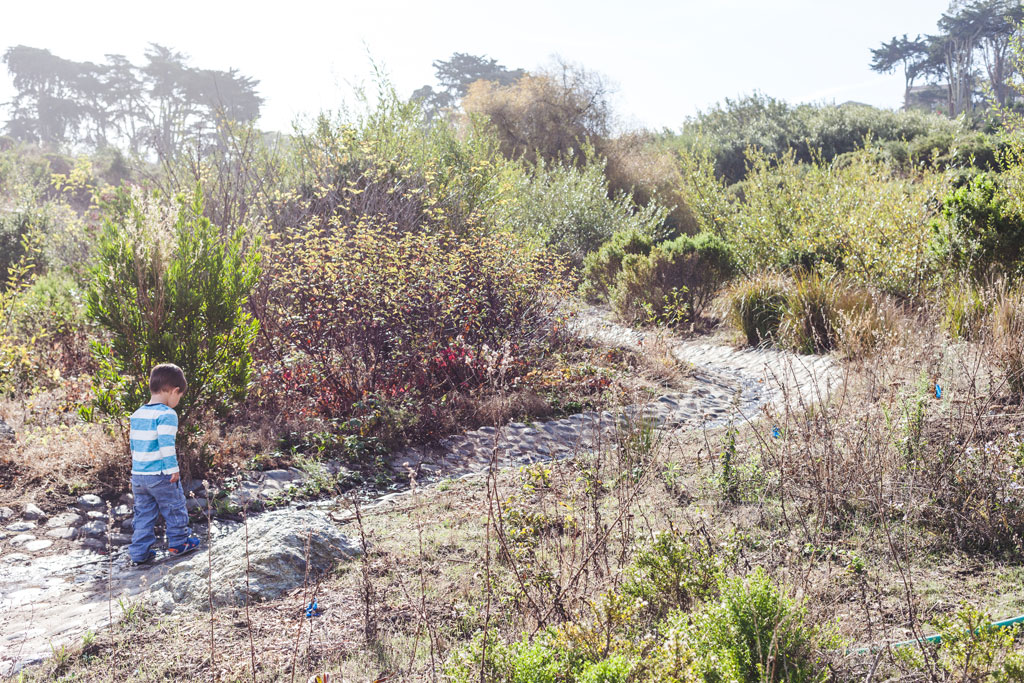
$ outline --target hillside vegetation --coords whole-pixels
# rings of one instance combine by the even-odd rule
[[[725,103],[672,133],[615,133],[600,78],[563,63],[535,73],[466,87],[460,110],[431,113],[388,90],[356,112],[322,116],[290,135],[266,136],[244,122],[203,130],[203,152],[128,157],[107,147],[81,154],[5,138],[0,156],[0,413],[18,437],[0,444],[0,503],[54,508],[87,490],[112,498],[128,487],[124,418],[145,398],[146,371],[160,361],[185,367],[191,388],[181,407],[181,457],[188,476],[223,488],[245,468],[340,461],[357,474],[364,493],[407,475],[385,468],[386,453],[477,427],[609,409],[664,393],[673,372],[657,348],[636,356],[583,344],[569,333],[573,306],[587,300],[634,327],[661,330],[666,339],[712,334],[715,342],[833,355],[844,378],[829,394],[787,402],[763,419],[714,430],[670,433],[636,421],[611,443],[565,460],[436,485],[395,511],[362,515],[344,528],[371,551],[316,584],[325,619],[303,621],[304,592],[239,613],[163,616],[127,602],[117,626],[23,674],[27,680],[174,679],[289,680],[326,671],[356,679],[607,683],[632,681],[1023,680],[1024,660],[1013,631],[989,629],[989,622],[1024,612],[1019,569],[1024,535],[1024,445],[1018,427],[1024,395],[1024,147],[1015,116],[1004,111],[989,124],[854,105],[794,107],[760,96]],[[341,493],[340,481],[327,481],[313,496]]]

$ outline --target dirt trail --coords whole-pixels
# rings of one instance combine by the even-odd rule
[[[839,379],[839,368],[830,357],[796,355],[768,349],[737,349],[724,345],[680,340],[655,333],[630,329],[608,321],[605,313],[590,308],[577,315],[573,330],[580,336],[604,345],[643,352],[656,348],[692,368],[696,386],[687,391],[667,394],[646,404],[626,408],[619,412],[590,412],[532,425],[513,423],[500,427],[486,427],[448,438],[431,447],[408,448],[393,454],[387,463],[397,471],[413,470],[419,485],[428,485],[439,480],[480,474],[488,469],[494,454],[502,467],[568,457],[578,450],[592,448],[613,437],[622,423],[642,419],[665,429],[712,428],[740,420],[755,420],[763,409],[810,403],[830,394]],[[63,645],[73,645],[88,630],[99,631],[123,613],[118,603],[142,592],[168,571],[168,563],[142,571],[128,568],[123,550],[107,556],[85,548],[58,554],[20,552],[7,543],[0,558],[0,676],[9,675],[23,667],[41,661]],[[390,506],[409,492],[399,491],[376,499],[366,507]],[[322,501],[316,506],[337,507],[340,501]],[[229,528],[215,525],[214,538]]]

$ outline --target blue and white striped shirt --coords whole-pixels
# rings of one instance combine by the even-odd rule
[[[130,416],[130,444],[132,456],[132,474],[152,475],[157,474],[173,474],[179,471],[175,447],[175,440],[178,424],[178,417],[173,409],[163,403],[151,403],[141,407]]]

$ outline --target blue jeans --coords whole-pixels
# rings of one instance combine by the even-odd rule
[[[170,474],[148,475],[139,475],[133,474],[131,480],[134,504],[133,534],[128,556],[134,561],[144,560],[156,540],[153,528],[159,516],[164,518],[166,525],[166,536],[168,547],[180,546],[192,535],[188,525],[188,517],[185,498],[180,481],[172,483]]]

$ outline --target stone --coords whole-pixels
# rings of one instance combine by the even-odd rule
[[[119,517],[123,517],[133,514],[133,508],[129,506],[124,504],[119,504],[113,511],[114,515]]]
[[[0,521],[5,521],[13,517],[15,514],[14,510],[9,507],[0,507]]]
[[[103,507],[103,500],[98,496],[94,494],[86,494],[79,497],[76,502],[80,507],[87,508]]]
[[[46,513],[37,506],[31,503],[29,503],[24,506],[22,516],[26,520],[38,520],[46,517]]]
[[[31,558],[29,555],[22,553],[12,553],[0,558],[0,562],[12,564],[28,562]]]
[[[128,518],[121,523],[121,528],[123,532],[132,533],[134,528],[133,518]]]
[[[295,475],[287,470],[277,469],[279,470],[271,470],[264,472],[264,476],[267,482],[273,481],[278,482],[290,482],[297,478]]]
[[[131,506],[134,502],[134,498],[133,494],[129,493],[125,493],[120,496],[118,500],[119,504]]]
[[[205,514],[207,510],[208,502],[207,498],[188,498],[186,501],[186,509],[189,511],[196,510]]]
[[[7,525],[5,528],[9,531],[14,532],[25,532],[36,528],[37,524],[33,521],[19,521]]]
[[[73,538],[75,534],[75,530],[71,527],[57,527],[48,530],[46,533],[47,537],[63,540],[69,540]]]
[[[338,560],[355,558],[361,551],[359,545],[342,534],[324,512],[310,510],[285,509],[264,514],[249,521],[248,537],[249,595],[251,600],[260,601],[273,599],[328,572]],[[213,564],[214,604],[239,606],[246,603],[246,566],[245,529],[238,528],[214,542]],[[152,590],[155,600],[165,608],[180,604],[191,604],[201,609],[208,608],[207,565],[207,551],[201,551],[195,559],[171,566],[165,578],[155,583]],[[309,561],[308,576],[306,569],[307,556]]]
[[[0,417],[0,443],[4,442],[9,443],[16,443],[16,431],[11,427]]]
[[[24,549],[29,551],[36,552],[43,550],[53,545],[53,540],[40,539],[30,541],[24,544]]]
[[[105,537],[107,530],[107,526],[103,521],[97,520],[85,524],[79,528],[79,535],[97,538]]]
[[[87,512],[88,519],[105,521],[109,518],[107,514],[101,511],[91,511]]]
[[[10,539],[9,543],[13,546],[19,546],[34,540],[37,538],[30,534],[20,534]]]
[[[51,528],[55,527],[78,526],[83,522],[83,518],[76,512],[72,511],[68,511],[54,516],[47,520],[46,526]]]
[[[107,549],[105,542],[94,538],[89,538],[82,541],[82,545],[84,548],[93,552],[105,554]]]
[[[112,533],[110,537],[111,543],[117,545],[126,545],[131,543],[132,537],[130,534],[116,533]]]

